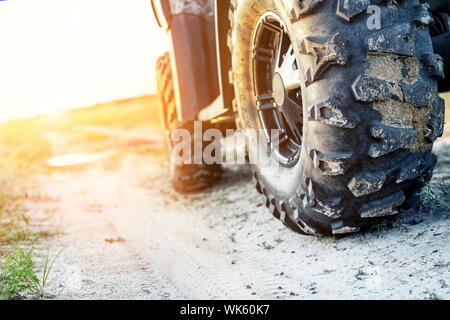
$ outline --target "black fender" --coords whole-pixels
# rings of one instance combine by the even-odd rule
[[[164,28],[165,30],[169,29],[170,23],[170,5],[169,0],[150,0],[152,8],[156,21],[160,28]]]
[[[200,111],[209,105],[216,99],[219,94],[219,87],[215,41],[214,22],[206,21],[198,16],[186,14],[171,16],[170,28],[168,32],[171,48],[170,53],[175,92],[175,98],[178,112],[178,117],[180,121],[187,121],[198,120],[198,115]]]
[[[174,91],[177,108],[177,113],[179,121],[189,121],[198,120],[199,112],[216,100],[220,93],[219,85],[218,66],[216,43],[215,21],[211,19],[205,19],[204,16],[188,13],[171,14],[170,9],[170,4],[169,0],[152,0],[152,6],[157,20],[160,26],[166,29],[169,37],[170,49],[170,54],[174,87]]]
[[[230,29],[229,13],[230,5],[230,0],[215,0],[215,15],[216,35],[218,63],[218,71],[220,91],[223,103],[224,109],[232,109],[232,103],[234,96],[234,89],[230,79],[230,72],[232,67],[231,56],[227,43],[228,33]]]

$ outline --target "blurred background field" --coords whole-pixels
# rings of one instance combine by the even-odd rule
[[[89,154],[99,153],[110,150],[134,149],[139,148],[145,152],[150,144],[153,150],[162,141],[161,122],[157,100],[154,94],[130,99],[120,100],[79,109],[48,114],[22,119],[13,120],[0,125],[0,243],[21,240],[26,240],[36,235],[28,230],[28,219],[20,204],[22,200],[32,197],[42,197],[37,189],[31,192],[32,178],[33,174],[49,171],[48,161],[55,155],[74,154],[80,153]]]
[[[449,126],[450,122],[450,92],[448,92],[441,95],[445,100],[446,102],[446,106],[445,123],[447,124],[446,129],[447,129],[446,132],[447,135],[450,134],[450,130]]]
[[[161,121],[156,97],[152,95],[130,99],[114,101],[89,107],[37,116],[29,118],[13,120],[0,125],[0,166],[2,173],[11,169],[28,170],[35,169],[41,165],[50,157],[55,154],[61,154],[75,152],[87,152],[100,151],[120,147],[132,140],[160,139],[161,132],[160,127]]]

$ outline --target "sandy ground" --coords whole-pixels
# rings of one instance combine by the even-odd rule
[[[93,164],[67,169],[54,170],[51,174],[37,177],[42,198],[26,203],[30,215],[40,219],[40,227],[55,233],[52,238],[39,241],[35,246],[37,265],[41,265],[49,245],[51,256],[65,248],[56,261],[47,293],[57,299],[423,299],[429,297],[450,299],[450,210],[426,200],[419,211],[402,212],[392,226],[340,239],[311,237],[295,234],[286,229],[267,212],[261,196],[251,187],[249,169],[245,166],[227,168],[224,180],[212,189],[192,195],[181,195],[174,192],[169,184],[164,156],[159,153],[132,149]],[[442,139],[434,149],[440,160],[431,185],[439,190],[439,182],[450,177],[450,138]],[[449,203],[450,195],[446,194],[443,199]]]

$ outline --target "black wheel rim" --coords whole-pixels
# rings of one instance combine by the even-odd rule
[[[298,66],[290,36],[285,25],[277,14],[268,12],[261,16],[257,23],[253,34],[252,65],[253,84],[257,110],[262,128],[273,156],[284,166],[292,166],[296,164],[300,155],[303,132],[303,117],[301,89]]]

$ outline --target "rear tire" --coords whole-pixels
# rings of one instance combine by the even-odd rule
[[[342,235],[366,229],[397,213],[399,208],[414,205],[423,187],[430,181],[437,158],[431,153],[433,142],[443,133],[444,101],[438,96],[437,80],[443,77],[442,59],[434,54],[428,27],[432,21],[427,4],[422,4],[417,0],[390,2],[378,1],[381,15],[381,30],[368,29],[366,11],[371,1],[282,0],[232,0],[230,11],[231,30],[228,41],[232,56],[234,85],[239,122],[244,129],[264,129],[261,123],[261,104],[258,112],[257,103],[263,100],[265,109],[272,103],[276,106],[283,97],[268,85],[269,95],[260,93],[257,73],[269,69],[274,60],[275,46],[270,47],[270,33],[265,33],[266,48],[255,47],[258,22],[268,11],[281,18],[281,23],[266,27],[276,31],[283,23],[293,46],[298,72],[302,102],[295,111],[303,117],[290,120],[303,123],[297,128],[302,134],[300,152],[296,163],[281,167],[277,176],[267,175],[258,164],[253,166],[256,189],[267,198],[266,204],[274,216],[295,231],[307,234]]]
[[[182,122],[178,121],[176,106],[169,53],[166,53],[158,59],[156,66],[157,92],[158,98],[160,104],[165,134],[169,166],[169,173],[171,182],[175,190],[185,193],[199,191],[208,188],[221,178],[222,168],[220,164],[214,164],[210,165],[204,164],[178,164],[174,163],[172,155],[174,144],[171,138],[172,133],[178,129],[187,129],[193,138],[194,134],[194,121],[188,121]],[[210,127],[207,123],[202,123],[203,132]]]

